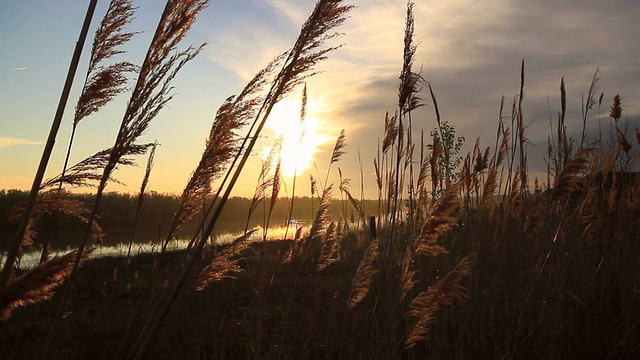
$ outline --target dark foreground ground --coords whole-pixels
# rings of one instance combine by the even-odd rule
[[[409,301],[397,302],[389,301],[392,289],[385,288],[384,283],[397,283],[395,278],[384,279],[379,273],[367,297],[353,309],[347,309],[353,278],[364,249],[345,240],[340,251],[340,260],[319,272],[315,266],[285,264],[282,260],[291,242],[268,242],[262,275],[258,273],[261,243],[244,250],[238,264],[246,271],[211,284],[203,291],[194,291],[195,271],[187,280],[185,288],[156,337],[152,347],[151,359],[570,359],[637,359],[640,355],[640,297],[638,293],[639,275],[633,270],[637,264],[605,260],[570,255],[569,249],[558,244],[541,274],[541,261],[524,262],[533,252],[515,241],[508,245],[480,247],[474,268],[462,285],[468,289],[466,300],[453,302],[452,307],[441,307],[431,323],[427,338],[411,349],[405,349],[404,341],[415,319],[408,315]],[[61,288],[53,299],[17,310],[9,320],[0,322],[0,359],[114,359],[120,348],[122,357],[134,343],[182,254],[174,251],[159,259],[157,276],[144,296],[156,255],[144,254],[134,257],[125,274],[123,258],[112,257],[88,260],[80,270],[71,302],[49,348],[45,348],[60,301]],[[412,299],[461,261],[453,253],[462,253],[463,241],[447,244],[454,252],[424,259]],[[214,258],[214,249],[208,249],[195,267],[200,270]],[[544,260],[545,251],[535,259]],[[528,268],[533,271],[512,271]],[[583,263],[594,264],[588,269]],[[136,311],[143,301],[142,311]]]

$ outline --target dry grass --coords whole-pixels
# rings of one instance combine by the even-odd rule
[[[241,252],[249,246],[249,239],[256,230],[252,230],[235,240],[217,255],[212,262],[203,269],[199,275],[194,286],[197,291],[203,291],[211,282],[218,281],[228,278],[234,279],[232,273],[239,273],[243,271],[238,264],[238,256],[240,256]]]
[[[474,264],[474,256],[468,256],[461,261],[455,268],[444,277],[432,285],[425,291],[419,294],[411,303],[408,310],[408,316],[417,318],[417,322],[411,328],[404,344],[409,348],[414,346],[421,341],[426,340],[432,323],[435,319],[435,312],[442,306],[453,306],[456,300],[466,299],[466,289],[460,284],[462,279],[470,275]]]
[[[41,264],[9,282],[0,299],[0,320],[6,320],[11,316],[12,312],[18,308],[50,299],[53,295],[55,289],[63,283],[71,271],[77,254],[75,250],[63,256],[54,258]],[[90,257],[92,251],[88,250],[83,254],[82,261],[84,261]]]
[[[369,245],[359,264],[353,280],[353,283],[348,302],[348,308],[351,309],[358,305],[370,290],[373,283],[373,276],[377,273],[377,269],[374,266],[378,256],[378,241],[374,240]]]

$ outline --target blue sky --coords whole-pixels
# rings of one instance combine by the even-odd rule
[[[622,96],[625,115],[636,125],[640,108],[640,29],[637,24],[640,8],[636,1],[557,1],[454,0],[448,1],[415,1],[416,39],[419,43],[416,65],[435,89],[442,114],[467,139],[467,151],[479,136],[485,147],[494,143],[500,98],[503,94],[509,103],[518,90],[520,61],[526,60],[525,117],[528,127],[531,172],[544,173],[544,152],[549,131],[549,112],[554,119],[559,107],[559,82],[564,76],[569,98],[568,133],[578,137],[581,130],[580,102],[597,67],[601,73],[600,88],[605,94],[602,113],[606,114],[615,93]],[[201,14],[184,44],[210,43],[202,54],[186,66],[174,83],[175,97],[154,121],[142,140],[161,142],[149,188],[179,194],[198,161],[216,109],[226,97],[240,91],[248,79],[276,55],[291,46],[314,1],[291,0],[235,1],[214,1]],[[324,72],[309,80],[308,86],[311,115],[316,121],[317,142],[314,156],[320,173],[326,169],[333,143],[342,128],[346,128],[348,151],[338,163],[354,188],[359,188],[358,151],[363,159],[366,197],[376,197],[372,165],[377,139],[382,136],[384,113],[396,111],[398,75],[401,67],[405,0],[356,0],[350,18],[339,30],[345,34],[330,45],[344,44],[319,67]],[[47,136],[88,1],[70,0],[3,0],[0,9],[0,188],[29,188]],[[101,111],[80,122],[71,163],[112,145],[128,97],[124,94]],[[160,1],[140,1],[131,30],[145,32],[134,38],[124,59],[140,64],[164,4]],[[71,127],[70,119],[86,70],[87,54],[85,50],[47,175],[52,176],[60,172]],[[109,186],[108,190],[137,192],[146,159],[140,158],[140,168],[122,169],[115,175],[128,186]],[[236,195],[252,196],[260,161],[257,155],[237,188]],[[428,133],[436,124],[430,101],[413,120]],[[301,90],[295,90],[276,117],[285,118],[294,112]],[[267,149],[283,123],[275,119],[260,146]],[[91,29],[97,26],[109,3],[100,0]],[[597,126],[597,108],[587,126],[592,136]],[[300,180],[308,183],[309,173],[318,176],[314,167],[301,173]],[[309,186],[299,185],[303,195]]]

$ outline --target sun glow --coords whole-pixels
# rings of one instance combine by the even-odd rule
[[[331,140],[331,137],[323,133],[320,128],[321,122],[314,114],[318,111],[319,105],[310,101],[307,102],[307,110],[304,122],[300,123],[300,114],[301,102],[291,99],[283,99],[274,108],[265,126],[274,133],[274,139],[282,136],[281,172],[284,179],[290,179],[297,175],[300,175],[312,167],[314,160],[314,156],[319,146]],[[263,151],[263,159],[270,153],[271,148],[265,148]]]

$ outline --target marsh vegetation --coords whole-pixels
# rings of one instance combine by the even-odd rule
[[[526,62],[521,63],[520,84],[511,103],[503,99],[495,121],[496,139],[478,139],[469,154],[460,153],[464,138],[442,119],[433,85],[414,69],[415,53],[413,3],[407,5],[403,55],[399,66],[398,107],[379,117],[384,124],[374,163],[377,199],[368,201],[358,196],[347,178],[363,177],[363,171],[338,167],[348,148],[348,133],[340,132],[329,158],[326,178],[310,178],[311,198],[298,198],[281,196],[281,148],[277,144],[263,163],[253,199],[231,199],[232,191],[275,104],[286,96],[301,96],[300,121],[304,121],[308,93],[304,82],[336,47],[324,44],[331,41],[353,7],[339,0],[319,0],[292,47],[263,68],[238,94],[228,98],[217,112],[200,161],[180,196],[167,200],[144,189],[153,164],[155,144],[141,144],[136,141],[171,97],[171,81],[202,47],[175,50],[206,2],[169,0],[144,62],[140,67],[124,62],[101,66],[103,59],[122,55],[119,46],[135,35],[124,30],[135,10],[129,0],[113,0],[94,40],[90,70],[75,114],[88,115],[122,91],[127,72],[135,71],[137,78],[114,146],[63,170],[62,175],[39,183],[3,210],[2,246],[7,249],[0,285],[0,335],[4,358],[68,358],[361,359],[495,359],[636,358],[640,353],[640,246],[640,180],[636,175],[640,153],[640,132],[630,128],[622,113],[620,95],[608,101],[599,90],[597,70],[584,102],[582,124],[594,120],[595,107],[607,113],[596,118],[610,130],[591,135],[584,127],[578,140],[567,136],[567,93],[563,79],[558,79],[559,112],[551,121],[547,154],[527,153],[527,120],[522,108],[525,97]],[[148,154],[146,175],[136,197],[105,193],[117,167],[131,165],[134,156]],[[90,258],[95,242],[121,240],[128,246],[149,236],[158,243],[158,251],[134,256]],[[76,249],[56,258],[47,254],[60,235],[37,239],[37,234],[53,234],[58,225]],[[36,240],[43,250],[41,263],[29,271],[18,267],[20,255]],[[279,241],[268,240],[268,228],[309,218],[309,228],[297,228]],[[228,244],[211,244],[210,237],[232,218],[240,235]],[[416,109],[428,103],[435,117],[432,129],[416,130]],[[530,156],[544,156],[547,166],[546,178],[532,178],[527,165]],[[64,189],[93,185],[94,195],[71,195]],[[178,237],[188,239],[185,250],[167,250],[166,245]],[[108,212],[115,200],[126,202],[125,211]],[[339,183],[330,183],[330,173],[339,174]],[[109,218],[118,219],[118,226],[110,227]],[[17,196],[18,192],[4,192],[3,197]]]

